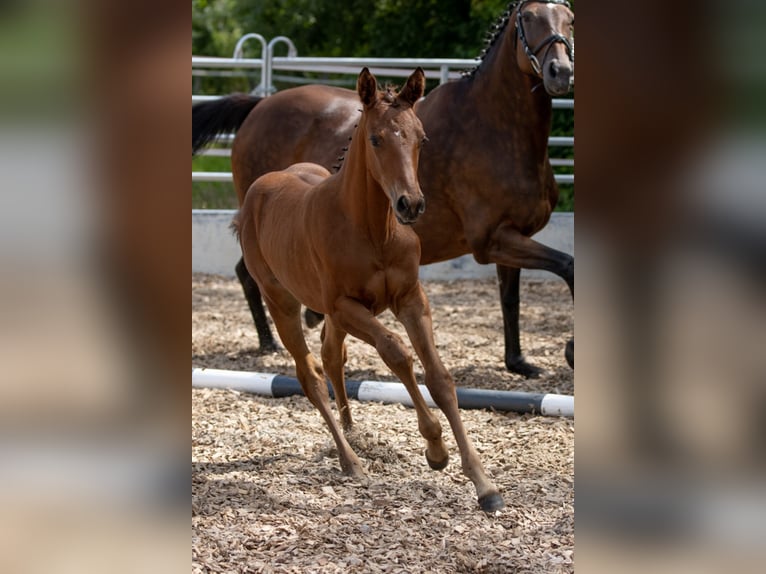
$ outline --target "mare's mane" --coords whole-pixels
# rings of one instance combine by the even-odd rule
[[[505,12],[499,16],[497,20],[490,26],[485,38],[485,47],[476,59],[479,63],[473,68],[462,72],[462,78],[471,78],[481,66],[485,58],[492,50],[497,42],[502,36],[510,20],[511,13],[519,2],[516,0],[509,3]]]

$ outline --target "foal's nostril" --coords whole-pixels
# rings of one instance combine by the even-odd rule
[[[406,213],[410,206],[410,202],[405,196],[401,196],[397,202],[396,207],[397,211],[402,214]]]
[[[425,198],[422,198],[418,201],[417,206],[417,212],[418,216],[423,214],[425,210]]]
[[[552,61],[550,64],[549,69],[549,73],[551,78],[556,78],[557,75],[559,70],[559,63],[556,61]]]

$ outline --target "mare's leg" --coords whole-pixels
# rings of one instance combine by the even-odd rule
[[[440,470],[447,466],[449,455],[442,438],[441,426],[436,416],[428,407],[419,390],[412,367],[412,358],[400,337],[383,326],[368,309],[355,300],[348,298],[341,298],[336,303],[332,320],[345,331],[375,347],[384,362],[405,386],[412,400],[417,414],[419,432],[427,440],[426,458],[432,469]]]
[[[429,303],[419,283],[417,287],[398,303],[397,317],[405,327],[412,343],[425,368],[425,382],[433,399],[445,415],[451,427],[460,451],[463,473],[472,480],[476,489],[480,506],[485,512],[491,512],[504,507],[504,502],[497,488],[491,481],[485,472],[477,453],[468,437],[460,417],[454,381],[441,361],[434,344],[432,323]]]
[[[307,347],[302,329],[300,313],[300,303],[274,279],[267,283],[269,289],[263,288],[264,296],[282,342],[295,360],[298,378],[305,395],[318,410],[328,426],[337,446],[341,468],[347,474],[359,477],[364,476],[363,466],[344,436],[338,423],[331,411],[327,386],[321,368]]]
[[[307,307],[305,310],[304,316],[306,324],[309,328],[313,328],[319,325],[324,319],[324,314],[314,311]]]
[[[542,269],[553,273],[564,279],[568,286],[571,294],[574,299],[574,260],[572,256],[546,246],[524,235],[509,226],[500,226],[488,237],[484,234],[481,240],[472,244],[472,250],[477,261],[484,262],[491,261],[503,266],[530,269]],[[565,353],[567,360],[572,368],[574,362],[573,351],[574,347],[573,340],[569,340]]]
[[[277,345],[274,339],[268,323],[259,288],[257,284],[246,268],[243,258],[240,258],[235,268],[237,276],[241,284],[253,318],[258,335],[260,345],[259,350],[262,352],[272,352],[277,350]]]
[[[505,345],[505,365],[508,370],[528,378],[535,378],[540,375],[541,369],[527,362],[522,354],[520,344],[519,319],[519,303],[520,269],[516,267],[508,267],[498,264],[496,268],[499,281],[500,296],[504,327]]]
[[[344,341],[347,334],[328,317],[322,331],[322,345],[321,354],[323,366],[332,383],[336,402],[344,431],[351,430],[353,423],[350,411],[345,384],[344,367],[347,360],[346,346]]]

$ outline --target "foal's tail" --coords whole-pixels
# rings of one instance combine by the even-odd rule
[[[241,210],[237,210],[229,226],[230,230],[234,233],[239,242],[241,238]]]
[[[209,144],[220,134],[235,131],[241,126],[250,112],[263,98],[239,93],[214,100],[195,104],[192,108],[192,155],[196,154],[201,149]]]

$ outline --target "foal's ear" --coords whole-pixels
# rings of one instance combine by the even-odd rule
[[[365,107],[371,107],[377,102],[377,81],[374,75],[370,72],[368,68],[364,67],[359,76],[357,82],[357,89],[360,99]]]
[[[422,68],[418,67],[409,77],[405,86],[398,95],[400,99],[408,103],[412,106],[416,101],[422,97],[425,89],[425,74]]]

